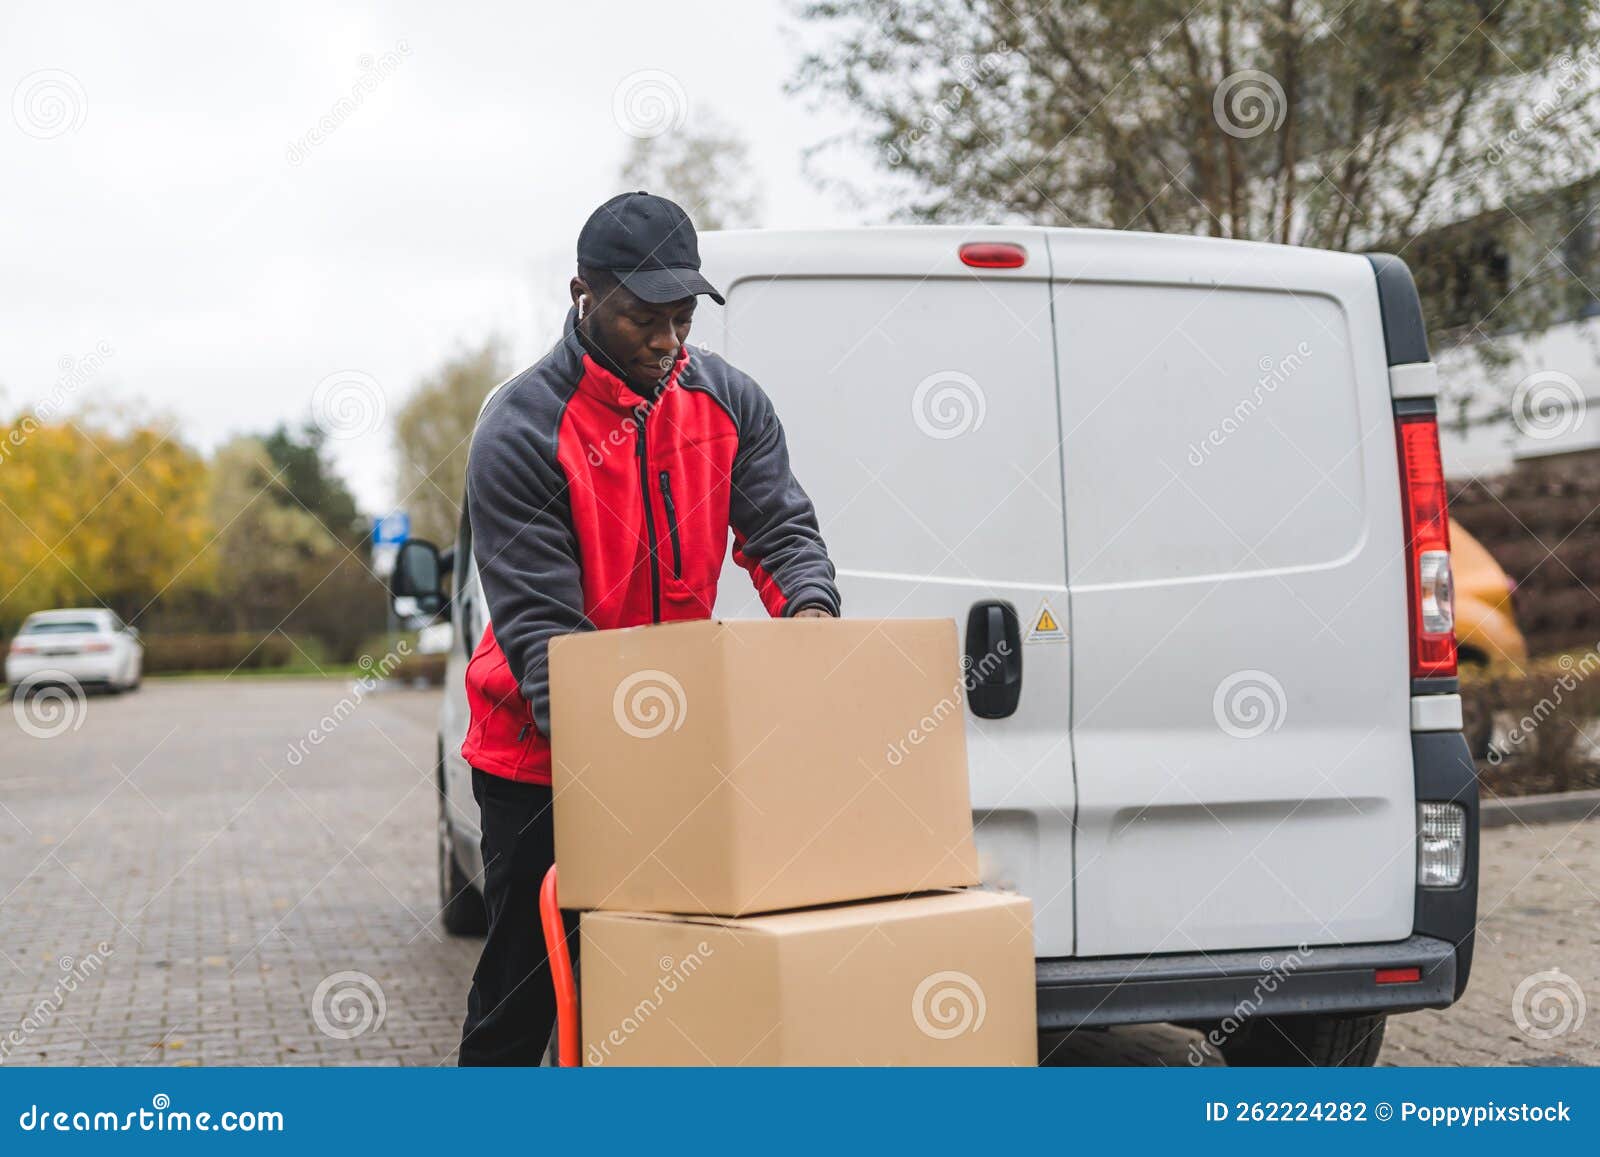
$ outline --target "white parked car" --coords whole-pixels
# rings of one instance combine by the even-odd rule
[[[1475,771],[1460,730],[1445,501],[1436,427],[1436,379],[1412,277],[1400,259],[1223,240],[1059,228],[925,228],[704,234],[704,274],[727,295],[725,308],[701,298],[691,337],[761,382],[785,424],[794,471],[814,500],[849,616],[954,617],[976,671],[967,721],[977,837],[986,885],[1034,900],[1039,1023],[1047,1032],[1164,1020],[1200,1027],[1229,1063],[1373,1064],[1387,1013],[1453,1004],[1468,981],[1476,910],[1478,803]],[[478,813],[459,751],[468,720],[462,672],[487,623],[466,520],[453,550],[454,644],[439,732],[441,887],[448,927],[481,927]],[[718,616],[760,615],[748,578],[729,561],[719,589]],[[1012,639],[1005,663],[978,663]]]
[[[38,685],[73,682],[83,687],[102,687],[114,692],[136,689],[141,683],[144,651],[137,628],[126,625],[110,610],[92,608],[38,612],[25,619],[8,649],[5,666],[6,681],[14,690]]]

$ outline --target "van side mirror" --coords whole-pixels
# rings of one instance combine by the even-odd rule
[[[427,540],[411,539],[401,545],[396,558],[390,586],[391,601],[397,604],[400,599],[413,600],[416,612],[428,615],[436,615],[446,604],[447,600],[443,590],[444,569],[439,549]]]

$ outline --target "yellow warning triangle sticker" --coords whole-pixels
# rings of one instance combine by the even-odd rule
[[[1057,617],[1047,601],[1042,601],[1026,639],[1028,643],[1041,642],[1066,642],[1067,634],[1061,621]]]

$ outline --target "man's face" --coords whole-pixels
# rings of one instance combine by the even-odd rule
[[[647,392],[669,372],[681,346],[687,341],[697,301],[693,296],[665,304],[648,303],[617,283],[597,291],[579,276],[570,282],[574,304],[584,298],[582,329],[585,335],[623,369],[629,386]]]

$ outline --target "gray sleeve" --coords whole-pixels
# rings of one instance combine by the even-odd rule
[[[547,644],[552,636],[592,628],[585,615],[578,550],[570,519],[565,476],[559,465],[540,451],[533,438],[501,413],[487,415],[474,437],[468,464],[467,499],[473,550],[496,640],[532,709],[535,724],[546,737],[550,732]]]
[[[735,560],[749,572],[769,615],[788,617],[807,607],[820,607],[838,616],[841,606],[834,567],[821,536],[813,504],[791,470],[784,431],[767,395],[752,381],[746,380],[740,397],[739,446],[732,467],[729,522],[736,537]]]

